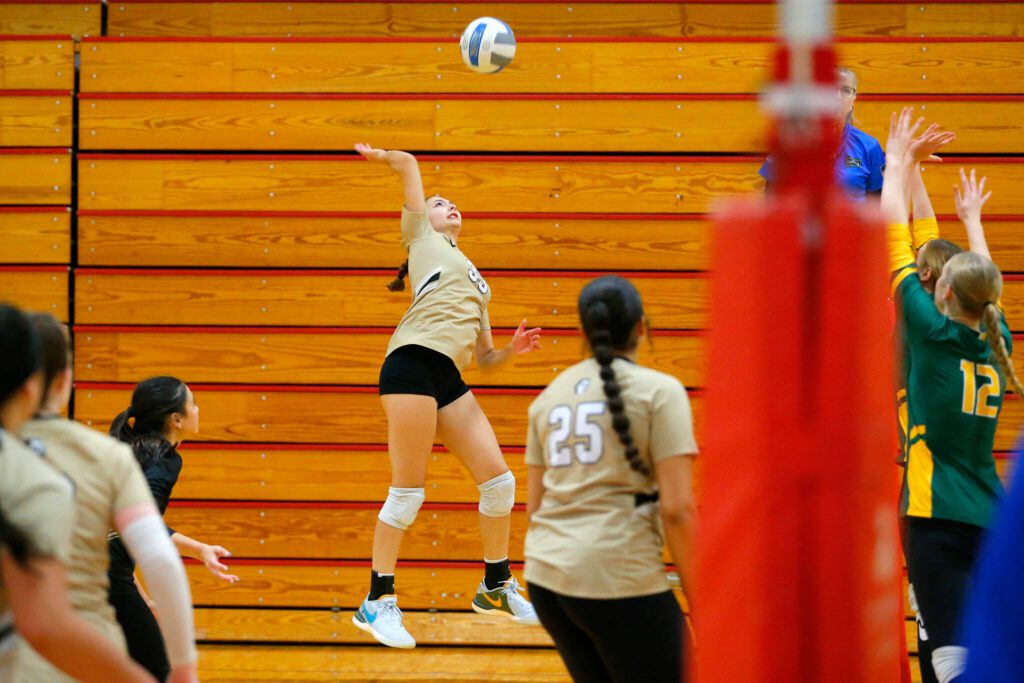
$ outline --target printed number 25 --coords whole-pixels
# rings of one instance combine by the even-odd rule
[[[601,428],[593,419],[604,414],[606,410],[606,403],[601,401],[579,403],[574,414],[572,407],[565,405],[557,406],[550,412],[548,422],[552,429],[548,436],[547,449],[550,467],[565,467],[572,464],[573,456],[583,465],[592,464],[600,460],[604,450],[603,433]],[[575,437],[575,443],[570,447],[569,443],[570,437]]]

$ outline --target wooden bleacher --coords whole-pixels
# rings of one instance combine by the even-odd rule
[[[31,310],[49,312],[64,322],[69,320],[69,268],[65,266],[16,266],[0,265],[0,300]]]
[[[690,152],[747,153],[764,151],[763,116],[756,96],[662,95],[632,98],[550,94],[546,96],[439,96],[424,94],[385,99],[345,94],[267,94],[239,96],[83,93],[80,120],[82,149],[125,150],[347,150],[349,142],[371,126],[385,147],[431,151],[516,152]],[[871,99],[870,94],[856,104],[859,125],[874,130],[884,129],[892,110],[910,104],[959,133],[949,151],[969,150],[974,153],[1024,153],[1024,98],[1012,94],[988,100],[922,95],[904,99]],[[504,113],[514,109],[516,117],[509,121]]]
[[[72,143],[72,113],[74,100],[71,91],[14,91],[0,91],[0,121],[4,121],[0,128],[0,147],[70,147]]]
[[[478,156],[423,156],[421,168],[427,192],[447,191],[464,212],[705,213],[717,199],[755,192],[764,185],[757,173],[761,157],[654,157]],[[394,210],[394,197],[401,189],[387,167],[366,162],[356,155],[262,155],[90,154],[79,154],[79,206],[87,210],[220,210],[227,205],[238,211],[309,211],[312,203],[321,211]],[[987,178],[994,195],[985,208],[991,214],[1024,215],[1024,199],[1014,190],[1024,184],[1024,161],[1017,157],[962,157],[956,161],[975,167]],[[959,164],[936,164],[924,174],[937,212],[955,214],[951,188],[958,179]]]
[[[333,36],[353,34],[367,36],[436,36],[453,34],[453,13],[460,27],[474,16],[500,16],[513,26],[518,36],[605,36],[728,37],[773,35],[777,27],[775,7],[768,3],[731,2],[585,2],[568,4],[551,2],[490,4],[429,2],[322,3],[282,2],[233,3],[130,0],[110,3],[108,36],[240,37],[245,36]],[[919,2],[844,2],[836,4],[836,34],[845,37],[918,36],[1020,36],[1024,27],[1024,10],[1016,3],[978,1],[973,3]]]
[[[0,251],[4,263],[66,264],[70,263],[71,242],[71,215],[68,209],[53,207],[0,207]]]
[[[291,325],[388,327],[408,308],[408,295],[392,293],[385,286],[394,278],[394,271],[214,271],[80,269],[76,282],[76,321],[86,324],[148,324]],[[524,317],[542,328],[577,328],[576,300],[582,287],[596,275],[592,272],[499,271],[488,277],[488,284],[502,296],[495,296],[489,308],[492,326],[515,328]],[[646,302],[646,311],[658,327],[672,329],[700,329],[706,317],[707,278],[691,273],[637,273],[633,276]],[[1015,305],[1016,297],[1006,296],[1007,306]]]
[[[71,152],[65,148],[1,148],[0,153],[0,205],[66,205],[70,203],[71,195]]]
[[[96,0],[7,0],[0,4],[0,35],[67,35],[79,39],[85,37],[102,35],[102,3]]]
[[[82,42],[82,92],[217,93],[669,93],[755,93],[759,89],[771,60],[772,39],[746,40],[656,39],[617,41],[584,38],[520,40],[517,49],[517,66],[496,79],[483,78],[462,66],[457,41],[401,38],[384,41],[364,38],[246,39],[199,40],[142,38],[92,38]],[[951,93],[964,94],[1018,94],[1017,76],[1024,62],[1018,40],[893,39],[843,42],[839,49],[841,61],[857,71],[862,81],[872,83],[872,92],[907,94]]]
[[[343,212],[103,211],[82,210],[78,215],[79,259],[84,266],[177,266],[184,262],[196,266],[361,268],[390,268],[402,255],[394,240],[397,211],[382,214]],[[473,263],[484,269],[501,267],[511,249],[523,263],[547,270],[575,270],[592,268],[596,262],[614,255],[616,267],[632,270],[658,270],[670,262],[675,270],[698,270],[708,267],[708,225],[703,217],[672,214],[552,214],[548,215],[515,213],[503,214],[466,214],[473,227],[460,238],[473,255]],[[1007,241],[1015,245],[1015,225],[996,229],[992,239],[1004,234]],[[630,230],[622,231],[623,220],[629,220]]]
[[[81,381],[137,381],[140,377],[151,376],[172,364],[197,383],[244,383],[341,384],[374,385],[378,380],[380,361],[386,350],[391,331],[387,328],[206,328],[77,326],[76,377]],[[463,375],[471,386],[545,386],[559,371],[578,361],[584,344],[579,334],[570,330],[552,330],[545,336],[545,353],[535,358],[526,357],[514,366],[483,372],[473,367]],[[651,344],[640,351],[646,365],[678,376],[687,386],[703,386],[705,338],[698,332],[658,330]],[[511,338],[512,330],[494,330],[495,343],[500,347]],[[208,350],[215,348],[225,350],[212,358]]]
[[[71,36],[58,36],[50,35],[32,36],[0,35],[0,90],[59,90],[63,92],[72,91],[75,83],[75,45]]]
[[[491,316],[499,344],[524,317],[545,327],[544,349],[494,373],[466,372],[521,483],[516,501],[525,501],[525,409],[541,387],[582,355],[574,298],[590,276],[624,271],[637,281],[656,332],[641,361],[680,377],[690,389],[699,431],[705,363],[710,230],[706,215],[719,197],[759,192],[765,133],[756,97],[770,58],[775,9],[769,2],[612,2],[552,3],[114,1],[53,1],[0,3],[0,206],[0,296],[72,322],[76,348],[75,416],[101,430],[126,406],[133,382],[154,374],[178,374],[193,386],[202,409],[201,442],[185,447],[185,468],[167,519],[187,534],[229,547],[241,584],[227,587],[190,562],[204,680],[567,681],[564,669],[542,629],[500,628],[466,610],[480,573],[474,486],[441,447],[431,458],[426,505],[404,546],[398,584],[408,623],[424,648],[384,653],[348,621],[366,586],[373,520],[388,483],[385,420],[373,388],[389,334],[409,299],[384,288],[403,258],[397,235],[398,182],[387,170],[352,155],[354,141],[419,151],[427,189],[451,195],[467,218],[460,244],[493,286]],[[946,237],[965,243],[949,192],[961,165],[979,168],[995,194],[984,210],[989,244],[1007,279],[1003,300],[1012,329],[1024,334],[1024,100],[1019,89],[1024,2],[838,2],[835,12],[842,59],[860,75],[857,124],[883,140],[889,112],[907,103],[959,133],[943,165],[930,166],[925,176]],[[521,41],[514,65],[495,77],[472,75],[462,66],[455,37],[470,18],[489,14],[509,21]],[[1024,402],[1011,395],[999,424],[997,464],[1003,477]],[[83,39],[77,109],[68,94],[75,87],[74,40]],[[521,560],[524,520],[520,509],[514,518],[513,556]],[[70,195],[73,162],[78,196]]]

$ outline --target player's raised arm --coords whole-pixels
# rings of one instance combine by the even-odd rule
[[[960,170],[961,186],[954,186],[954,195],[957,213],[966,230],[970,251],[991,259],[981,219],[981,210],[983,206],[991,196],[991,191],[985,193],[986,176],[977,181],[975,169],[971,169],[969,178],[962,167]]]
[[[386,163],[400,176],[403,185],[404,205],[407,210],[414,213],[422,212],[425,208],[425,202],[423,185],[417,161],[413,155],[403,151],[395,150],[386,150],[374,148],[364,143],[355,144],[355,150],[368,160]]]

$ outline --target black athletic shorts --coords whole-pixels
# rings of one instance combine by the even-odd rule
[[[381,368],[379,380],[379,395],[394,394],[410,394],[434,397],[440,409],[452,403],[470,391],[453,361],[442,353],[417,345],[408,345],[397,348],[387,356]]]
[[[962,644],[959,638],[959,626],[974,564],[985,530],[980,526],[942,519],[908,517],[907,540],[907,561],[909,580],[913,585],[924,627],[927,632],[932,651],[942,647]]]

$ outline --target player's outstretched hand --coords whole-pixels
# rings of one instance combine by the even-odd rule
[[[954,186],[954,195],[957,215],[964,224],[980,224],[982,207],[987,202],[991,195],[991,191],[985,193],[986,176],[977,181],[975,169],[971,169],[969,177],[961,167],[960,172],[961,186]]]
[[[941,131],[939,125],[933,123],[919,136],[913,139],[909,144],[908,151],[914,162],[919,163],[925,161],[935,161],[942,162],[941,158],[935,155],[937,151],[954,140],[956,136],[955,132]]]
[[[387,150],[374,148],[367,144],[363,143],[357,143],[354,147],[356,151],[369,161],[386,161]]]
[[[232,584],[236,583],[240,580],[238,576],[227,573],[229,568],[220,561],[223,557],[228,557],[232,554],[222,546],[205,545],[201,551],[201,560],[209,571],[217,578]]]
[[[538,328],[526,329],[527,320],[523,319],[516,331],[511,342],[512,349],[515,354],[527,353],[534,350],[541,348],[540,339],[542,329]]]
[[[913,162],[910,153],[910,146],[918,129],[923,122],[924,118],[918,118],[916,122],[912,122],[913,111],[912,107],[905,107],[898,113],[894,112],[891,116],[889,134],[885,151],[887,167],[893,167]]]

